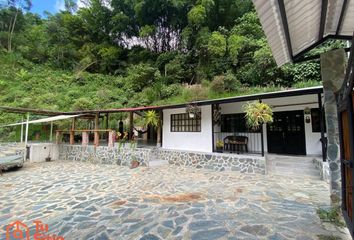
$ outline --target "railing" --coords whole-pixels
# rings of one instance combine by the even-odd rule
[[[100,135],[107,135],[103,137],[104,140],[104,137],[107,141],[108,146],[114,146],[115,138],[115,131],[110,129],[106,129],[102,130],[57,130],[56,133],[56,143],[58,144],[64,141],[64,142],[68,142],[72,145],[76,142],[80,143],[81,142],[83,146],[86,146],[90,144],[90,139],[93,140],[93,144],[96,146],[100,146],[100,139],[102,139]],[[80,132],[80,135],[75,134]],[[92,139],[91,135],[93,134],[93,139]]]
[[[262,141],[262,137],[261,132],[251,132],[253,133],[246,132],[240,133],[242,132],[214,132],[214,152],[232,153],[253,154],[262,154],[262,150],[263,146]],[[242,136],[247,137],[247,147],[245,147],[243,143],[237,143],[233,143],[237,146],[231,147],[227,143],[226,145],[224,140],[229,136]],[[217,148],[217,144],[219,142],[224,144],[222,145]]]

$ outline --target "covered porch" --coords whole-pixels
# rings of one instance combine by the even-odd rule
[[[322,87],[311,88],[294,90],[237,97],[216,101],[211,104],[213,125],[212,132],[212,138],[213,152],[237,154],[265,155],[267,153],[289,155],[311,156],[322,157],[325,162],[326,142],[326,133],[323,108],[323,91]],[[243,106],[250,101],[261,101],[268,104],[272,107],[274,121],[255,130],[247,126]]]
[[[145,112],[151,109],[157,109],[154,107],[145,107],[133,108],[89,110],[84,111],[62,112],[58,112],[45,110],[18,108],[6,107],[0,106],[0,110],[8,113],[19,114],[21,117],[21,121],[17,123],[5,125],[0,127],[20,127],[21,135],[19,141],[26,144],[29,142],[44,142],[60,144],[64,144],[88,146],[106,146],[113,147],[120,142],[122,146],[147,147],[155,146],[161,143],[161,131],[159,127],[147,126],[142,126],[141,122],[144,117]],[[33,137],[34,133],[29,132],[33,124],[42,125],[42,132],[37,132],[35,137]],[[40,135],[48,135],[48,139],[39,138]],[[49,131],[44,132],[44,127]],[[160,117],[158,110],[156,115]],[[49,123],[50,129],[48,128]]]

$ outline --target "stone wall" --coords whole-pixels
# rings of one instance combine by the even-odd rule
[[[178,166],[189,166],[199,168],[210,169],[218,171],[235,171],[243,173],[252,173],[265,174],[265,158],[259,156],[243,155],[216,153],[194,152],[175,150],[171,150],[159,148],[123,148],[119,149],[116,147],[112,149],[103,146],[95,148],[92,146],[85,147],[72,145],[59,145],[59,159],[66,160],[107,164],[114,164],[126,166],[129,166],[132,159],[138,160],[142,166],[148,166],[150,160],[158,160],[167,161],[171,164]]]
[[[149,160],[151,149],[139,148],[122,148],[118,149],[117,147],[113,148],[109,148],[104,146],[100,146],[95,148],[94,146],[87,146],[85,147],[77,145],[59,145],[59,159],[63,160],[67,160],[83,162],[88,162],[100,164],[113,164],[125,166],[129,166],[132,160],[135,159],[139,161],[141,166],[147,166]]]
[[[329,166],[328,162],[323,162],[323,160],[318,158],[314,158],[313,161],[313,162],[316,166],[317,169],[319,169],[320,173],[322,179],[328,183],[330,182],[330,175]]]
[[[25,147],[24,143],[10,142],[0,142],[0,156],[5,155],[15,155],[13,154],[20,155],[24,155],[25,153]],[[6,151],[8,153],[4,154],[2,153],[2,151]]]
[[[190,166],[198,168],[210,169],[218,171],[235,171],[243,173],[252,173],[265,174],[265,165],[265,158],[260,156],[244,155],[217,153],[192,152],[184,151],[163,149],[159,149],[157,155],[159,159],[167,160],[171,164],[178,166]]]

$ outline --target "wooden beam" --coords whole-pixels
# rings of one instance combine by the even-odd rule
[[[336,35],[340,35],[340,33],[342,26],[344,18],[344,17],[347,7],[348,0],[343,0],[343,3],[340,16],[337,27],[336,31]]]
[[[321,40],[323,38],[325,27],[326,19],[327,15],[328,1],[329,0],[322,0],[321,11],[320,28],[319,33],[318,40]]]
[[[293,54],[292,45],[291,41],[289,28],[287,18],[285,7],[284,0],[278,0],[278,2],[280,13],[282,20],[285,37],[287,45],[289,55],[292,60],[293,58]]]

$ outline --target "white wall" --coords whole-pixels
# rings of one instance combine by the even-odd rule
[[[45,162],[47,157],[50,156],[52,160],[58,160],[59,156],[59,151],[58,146],[57,144],[39,143],[37,144],[31,144],[30,147],[30,154],[29,161],[32,162]]]
[[[188,150],[195,151],[212,152],[212,132],[211,106],[202,106],[202,111],[201,132],[170,132],[170,124],[171,114],[185,113],[185,108],[171,109],[167,109],[163,111],[163,148],[169,149]],[[302,96],[268,99],[262,101],[274,107],[272,111],[276,112],[299,110],[303,110],[307,107],[312,108],[318,108],[318,99],[317,95],[306,95]],[[312,123],[305,123],[305,115],[304,117],[306,151],[307,155],[321,155],[322,153],[321,143],[319,140],[322,134],[312,132]],[[239,102],[235,103],[220,104],[222,114],[242,113],[242,106],[247,102]],[[264,144],[265,150],[267,153],[267,134],[266,126],[263,127],[264,139]],[[259,143],[255,145],[254,150],[251,144],[249,144],[249,151],[261,151]],[[219,132],[221,127],[214,126],[214,131]],[[292,104],[297,104],[293,106],[280,106],[283,105],[290,105]],[[257,140],[260,143],[260,134]]]
[[[208,152],[212,152],[212,129],[211,110],[211,106],[210,105],[206,106],[201,106],[201,132],[171,132],[171,128],[170,124],[171,118],[171,114],[186,113],[186,108],[171,109],[167,109],[163,110],[163,132],[162,147],[168,149],[184,150],[197,151]]]
[[[305,95],[303,96],[289,97],[269,99],[265,99],[262,101],[274,107],[273,110],[275,112],[303,110],[307,107],[310,108],[318,108],[318,95]],[[322,153],[321,143],[319,140],[322,134],[318,132],[312,132],[312,119],[310,123],[306,123],[304,115],[305,136],[306,142],[306,151],[307,155],[321,155]],[[247,102],[239,102],[235,103],[222,104],[220,105],[222,114],[242,113],[242,106]],[[266,127],[265,125],[263,129],[264,135],[265,152],[268,148],[267,142]],[[288,106],[280,106],[283,105],[290,105],[293,104],[300,104],[302,105]]]

